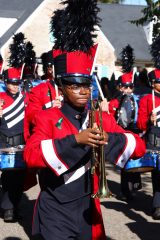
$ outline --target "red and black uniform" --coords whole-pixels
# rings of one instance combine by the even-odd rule
[[[100,208],[100,204],[99,199],[92,200],[91,196],[91,192],[96,191],[97,181],[92,182],[91,167],[91,162],[92,148],[87,145],[80,145],[75,141],[75,136],[80,131],[87,128],[88,124],[88,112],[85,110],[78,110],[71,107],[68,103],[64,103],[61,109],[55,108],[43,111],[43,119],[40,113],[36,120],[35,131],[31,137],[27,142],[24,153],[26,163],[29,168],[41,168],[43,173],[43,182],[41,191],[35,207],[33,226],[33,235],[40,234],[45,239],[52,239],[56,240],[67,239],[72,235],[72,238],[84,239],[88,240],[105,239],[103,223]],[[103,127],[105,131],[109,133],[109,138],[108,143],[105,147],[105,152],[106,158],[118,166],[123,168],[129,158],[141,157],[145,151],[145,147],[144,143],[137,135],[127,132],[117,125],[113,117],[103,112]],[[99,123],[98,115],[95,122]],[[79,118],[75,117],[79,114]],[[63,232],[62,230],[63,223]]]
[[[29,99],[28,104],[25,110],[25,130],[24,135],[26,140],[28,139],[31,133],[35,116],[38,112],[38,111],[43,109],[44,110],[49,108],[52,107],[53,104],[56,97],[56,95],[54,81],[47,81],[47,82],[39,84],[39,85],[33,88],[32,89],[29,95]]]
[[[152,94],[149,94],[145,96],[140,100],[139,110],[138,115],[137,124],[140,129],[144,131],[149,130],[147,129],[151,126],[150,123],[150,117],[153,110],[153,101]],[[160,127],[160,93],[155,92],[155,107],[154,111],[157,115],[157,126]]]
[[[3,101],[3,113],[0,124],[0,144],[2,149],[4,148],[8,148],[13,147],[24,144],[23,130],[24,128],[24,113],[25,105],[27,101],[27,97],[25,96],[20,92],[14,95],[7,91],[6,92],[0,93],[0,97]],[[1,204],[1,208],[5,210],[10,209],[16,209],[21,198],[23,190],[25,174],[25,169],[22,168],[17,170],[13,169],[13,171],[11,170],[3,170],[1,176],[2,185],[3,193]]]
[[[156,126],[153,126],[153,125],[150,120],[150,117],[152,113],[153,109],[153,98],[152,94],[149,94],[143,97],[140,101],[138,116],[137,124],[139,128],[140,129],[146,132],[146,145],[148,150],[153,151],[160,151],[160,93],[155,92],[154,94],[155,104],[154,112],[156,113],[157,117]],[[159,208],[160,206],[160,172],[156,169],[152,171],[152,181],[154,197],[153,200],[153,208]]]

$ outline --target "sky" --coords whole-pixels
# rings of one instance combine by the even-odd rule
[[[144,0],[125,0],[124,4],[128,4],[141,5],[146,5],[146,1]]]

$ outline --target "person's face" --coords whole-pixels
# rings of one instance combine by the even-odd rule
[[[47,74],[53,74],[53,70],[52,66],[48,66],[47,69]]]
[[[160,83],[155,83],[154,82],[153,87],[156,92],[160,92]]]
[[[90,96],[91,90],[91,86],[88,84],[74,84],[70,85],[64,85],[64,95],[66,100],[74,106],[80,108],[85,107],[87,103]]]
[[[124,93],[125,94],[131,94],[133,91],[133,86],[131,85],[132,86],[127,85],[129,86],[122,86],[120,87],[120,91]]]
[[[15,94],[19,92],[19,84],[17,83],[7,83],[6,85],[7,89],[11,94]]]

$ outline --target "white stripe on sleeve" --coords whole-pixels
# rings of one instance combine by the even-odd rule
[[[53,143],[52,144],[52,139],[48,139],[50,140],[42,140],[41,142],[41,146],[42,150],[45,160],[48,164],[55,172],[57,175],[61,175],[62,174],[69,169],[63,164],[63,163],[57,156],[54,150]]]
[[[132,134],[128,133],[124,133],[124,135],[125,135],[127,139],[127,143],[123,152],[118,158],[117,163],[116,161],[116,165],[117,165],[122,168],[123,168],[130,157],[133,153],[135,149],[136,145],[136,141],[134,136]]]

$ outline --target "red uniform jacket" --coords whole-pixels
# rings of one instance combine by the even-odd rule
[[[140,100],[138,115],[137,124],[138,128],[144,131],[146,131],[148,128],[148,124],[150,117],[151,114],[153,110],[153,105],[152,94],[149,94],[145,96]],[[155,94],[155,112],[157,115],[157,126],[160,127],[160,94],[156,93]]]
[[[23,95],[24,96],[23,92],[21,95],[21,92],[15,101],[7,92],[1,92],[0,95],[0,99],[3,100],[3,116],[1,121],[0,132],[7,136],[14,136],[19,134],[23,134],[24,130],[24,125],[23,127],[24,121],[24,109],[28,102],[28,93],[25,94],[25,98],[22,99]],[[30,171],[26,171],[26,176],[24,190],[25,191],[37,184],[36,178],[34,174],[30,173]],[[6,126],[5,128],[5,124],[3,128],[3,118],[4,116],[5,118],[4,119],[6,119]],[[6,118],[5,116],[7,113],[8,115]],[[11,115],[12,113],[12,117]],[[10,118],[9,116],[10,114]]]
[[[29,95],[29,98],[28,105],[25,110],[25,114],[24,131],[24,136],[26,141],[28,139],[30,135],[30,131],[32,128],[33,123],[35,115],[37,114],[39,110],[46,109],[51,107],[55,99],[56,95],[54,86],[54,82],[52,85],[52,82],[48,81],[47,82],[39,84],[39,85],[33,88],[32,89]]]
[[[116,112],[119,107],[119,101],[116,97],[115,99],[110,100],[109,105],[109,113],[113,115],[114,117],[116,113]]]
[[[0,92],[0,101],[1,99],[4,100],[3,105],[3,109],[7,108],[9,106],[15,101],[11,96],[6,93],[8,92]],[[28,94],[29,93],[25,94],[24,104],[27,105],[29,97]],[[24,95],[23,92],[22,95]]]
[[[5,134],[7,136],[13,136],[24,132],[23,126],[24,116],[24,109],[28,101],[28,95],[25,94],[25,99],[23,93],[19,93],[19,94],[15,100],[9,93],[5,92],[1,92],[0,94],[0,98],[2,101],[3,110],[3,114],[1,124],[1,132]],[[6,123],[6,128],[5,126]]]
[[[71,123],[61,111],[60,109],[54,108],[43,111],[43,119],[41,116],[42,112],[37,117],[34,132],[30,139],[27,142],[24,154],[26,162],[29,168],[49,168],[55,176],[55,185],[59,178],[63,174],[65,184],[62,185],[63,191],[58,192],[58,187],[53,189],[53,195],[55,194],[59,201],[68,201],[69,198],[73,199],[78,196],[81,196],[81,190],[85,184],[82,180],[85,173],[90,170],[90,159],[87,154],[90,149],[89,146],[84,147],[76,143],[74,135],[78,133],[78,129]],[[117,165],[123,167],[130,157],[133,158],[137,157],[138,158],[144,155],[145,151],[145,144],[138,136],[128,132],[125,132],[121,127],[117,125],[113,117],[103,112],[103,127],[105,131],[109,132],[109,142],[106,146],[107,151],[107,159],[109,159]],[[105,239],[102,217],[100,211],[100,204],[97,198],[94,203],[93,214],[97,218],[93,217],[93,240],[101,239],[101,240]],[[81,128],[86,129],[88,122],[87,117]],[[97,192],[97,181],[94,180],[94,192]],[[96,122],[99,123],[98,116]],[[79,163],[79,167],[75,169],[75,168]],[[84,184],[79,185],[82,181]],[[87,157],[87,163],[86,160],[86,155]]]

